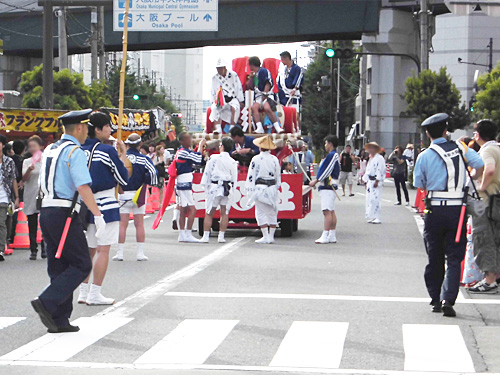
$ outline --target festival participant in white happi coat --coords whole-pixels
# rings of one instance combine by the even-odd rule
[[[255,202],[255,214],[258,225],[261,229],[263,237],[254,242],[265,244],[273,243],[278,220],[277,221],[279,199],[278,192],[281,182],[281,170],[278,158],[271,154],[270,151],[277,148],[271,137],[268,135],[254,140],[254,144],[260,148],[260,154],[254,156],[251,162],[246,181],[246,188],[249,199],[248,206]]]
[[[204,219],[204,234],[200,242],[205,243],[209,242],[210,229],[212,226],[213,216],[220,205],[220,229],[218,237],[218,243],[225,243],[225,234],[228,224],[228,215],[232,205],[232,200],[233,194],[238,177],[238,162],[231,157],[230,152],[234,145],[234,141],[228,137],[222,139],[219,148],[220,154],[212,155],[205,168],[201,183],[205,187],[206,195],[206,215]]]
[[[214,133],[222,134],[221,122],[224,121],[230,124],[230,128],[234,127],[239,118],[241,110],[241,103],[244,102],[244,97],[241,82],[237,74],[227,68],[226,63],[222,58],[219,58],[216,65],[217,72],[212,79],[211,93],[213,101],[211,107],[210,121],[214,122]],[[220,88],[224,99],[223,103],[218,103],[218,94]]]
[[[363,177],[363,181],[365,182],[366,194],[366,218],[368,223],[375,224],[381,224],[381,204],[383,185],[386,173],[386,167],[385,160],[381,154],[380,156],[381,147],[375,142],[371,142],[365,145],[365,149],[368,151],[370,158],[366,168],[366,171]]]

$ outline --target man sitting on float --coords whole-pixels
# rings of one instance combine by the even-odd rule
[[[254,102],[252,106],[252,113],[254,122],[256,126],[255,132],[261,134],[265,132],[261,122],[260,113],[262,109],[272,122],[277,133],[282,133],[283,131],[279,123],[275,112],[276,110],[276,102],[272,91],[274,84],[271,74],[266,68],[261,67],[261,61],[256,55],[248,59],[250,69],[251,73],[247,82],[247,89],[254,90]]]
[[[283,66],[281,68],[277,78],[279,100],[282,105],[295,107],[298,114],[300,111],[300,107],[302,100],[300,89],[303,78],[303,73],[301,68],[292,60],[291,55],[288,51],[284,51],[280,55]]]
[[[240,80],[236,73],[228,69],[225,61],[221,58],[219,58],[216,65],[217,73],[213,76],[212,81],[211,92],[213,100],[209,120],[214,123],[214,133],[222,134],[221,122],[223,121],[230,124],[230,129],[234,127],[240,116],[241,108],[243,106],[244,98],[243,92]]]

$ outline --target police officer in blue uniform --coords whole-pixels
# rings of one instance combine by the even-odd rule
[[[49,333],[76,332],[80,328],[70,325],[69,319],[72,311],[73,292],[88,275],[92,268],[92,264],[88,247],[81,220],[78,213],[80,207],[79,200],[80,196],[94,216],[97,231],[96,236],[101,237],[105,231],[105,221],[94,199],[90,185],[92,181],[87,166],[87,158],[80,145],[86,140],[88,132],[88,118],[92,110],[88,109],[68,113],[58,118],[64,127],[65,133],[59,141],[47,147],[43,154],[40,180],[43,197],[41,204],[40,221],[43,236],[47,246],[48,273],[51,281],[50,285],[35,299],[31,303],[34,309],[39,315],[43,324],[47,327]],[[68,216],[72,219],[60,259],[55,257]],[[74,212],[70,212],[74,202],[76,202]]]
[[[461,263],[464,259],[466,246],[466,226],[464,222],[458,243],[455,242],[462,206],[467,198],[467,167],[472,167],[480,172],[484,165],[479,155],[462,143],[457,143],[446,140],[447,129],[449,116],[444,113],[439,113],[426,119],[421,125],[432,142],[430,147],[418,157],[414,171],[414,185],[419,188],[427,190],[425,223],[424,230],[424,241],[428,257],[428,264],[425,269],[425,280],[428,292],[431,298],[432,311],[450,317],[456,316],[454,306],[459,290]],[[445,271],[445,260],[447,267]]]

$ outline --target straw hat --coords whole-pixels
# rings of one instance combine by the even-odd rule
[[[371,147],[373,147],[377,149],[377,152],[380,152],[381,151],[381,147],[377,144],[379,143],[374,142],[370,142],[366,144],[364,148],[366,149],[364,150],[368,150]]]
[[[276,144],[273,141],[271,135],[267,135],[262,137],[254,139],[253,143],[260,148],[263,149],[273,150],[277,148]]]

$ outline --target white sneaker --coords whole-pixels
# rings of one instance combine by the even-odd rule
[[[377,219],[372,220],[370,223],[373,224],[381,224],[381,220]]]
[[[254,243],[263,244],[269,244],[270,242],[268,238],[269,237],[263,237],[254,241],[256,242]]]
[[[262,124],[257,124],[257,129],[256,127],[255,133],[260,134],[266,133],[265,132],[263,128]]]
[[[335,234],[333,235],[329,235],[328,240],[329,243],[337,243],[337,239]]]
[[[408,207],[410,204],[409,202],[406,202],[405,205],[406,206]]]
[[[184,238],[184,242],[193,243],[199,243],[200,241],[200,240],[195,238],[192,234],[191,232],[187,232],[187,233]]]
[[[147,256],[142,253],[143,254],[137,254],[136,260],[139,261],[147,261],[150,259]]]
[[[123,253],[118,253],[117,251],[117,254],[111,259],[114,261],[123,261]]]
[[[277,134],[282,133],[285,131],[277,124],[275,124],[273,125],[276,131]]]
[[[367,219],[367,223],[372,223],[374,219]]]
[[[179,230],[178,242],[187,242],[185,238],[184,231],[185,230]]]
[[[218,239],[218,243],[226,243],[225,237],[221,236],[223,237],[219,236]]]
[[[79,289],[79,293],[78,300],[77,300],[79,304],[85,304],[87,300],[89,292],[89,284],[81,283]]]
[[[204,236],[197,242],[204,243],[209,243],[209,237]]]
[[[329,243],[329,238],[327,234],[322,234],[322,236],[314,242],[317,244],[325,244]]]
[[[219,134],[222,134],[222,129],[220,124],[216,125],[214,130],[213,131],[214,135],[215,133]]]
[[[101,287],[96,285],[92,284],[90,288],[90,291],[88,297],[86,301],[86,304],[90,306],[93,305],[111,305],[115,303],[115,301],[113,298],[109,298],[105,297],[100,293]]]

